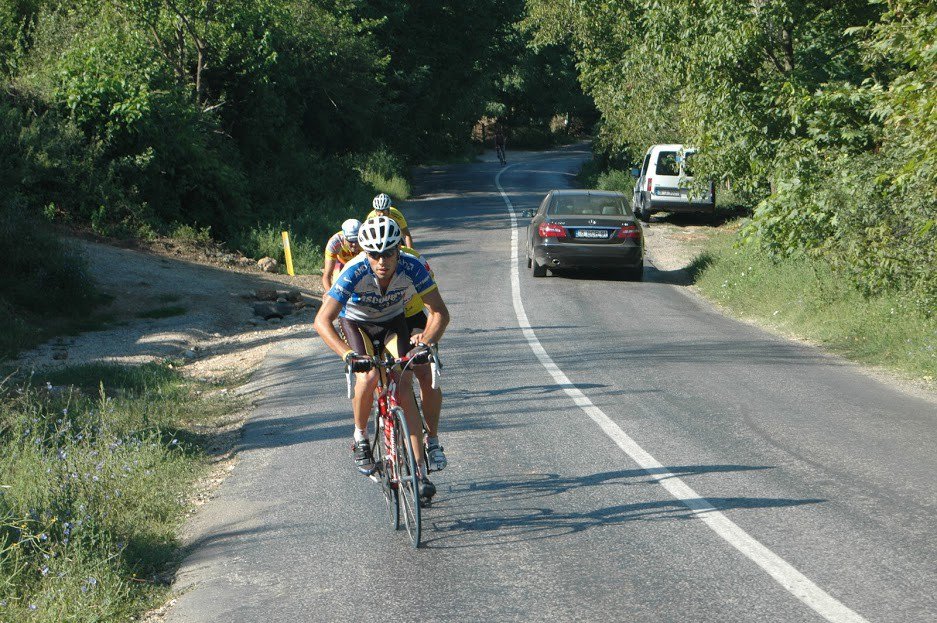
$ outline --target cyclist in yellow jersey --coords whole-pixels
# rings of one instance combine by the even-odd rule
[[[367,215],[366,220],[380,216],[385,216],[390,218],[396,222],[402,232],[403,238],[403,246],[413,248],[413,241],[406,220],[401,212],[395,208],[391,207],[391,199],[387,194],[382,193],[374,197],[372,204],[373,210]]]
[[[356,219],[348,219],[342,225],[342,229],[331,237],[326,245],[324,252],[324,261],[321,280],[324,291],[328,292],[336,278],[346,263],[358,255],[361,251],[358,242],[358,233],[361,223]]]
[[[431,470],[438,471],[446,468],[447,462],[443,447],[439,444],[438,431],[442,401],[441,387],[432,388],[432,376],[428,365],[417,365],[412,368],[420,386],[420,394],[427,435],[427,461]],[[411,343],[416,344],[421,342],[427,319],[421,294],[414,294],[405,304],[405,314]],[[408,254],[418,259],[435,280],[434,274],[426,260],[417,251],[404,245],[400,250],[402,254]]]

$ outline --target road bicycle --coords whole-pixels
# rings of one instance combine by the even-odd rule
[[[503,147],[499,145],[496,145],[496,151],[499,161],[502,166],[506,165],[506,157],[505,152]]]
[[[420,478],[409,429],[403,409],[399,404],[398,392],[400,376],[413,364],[430,363],[432,374],[432,387],[436,387],[441,368],[436,350],[427,347],[407,356],[394,358],[376,343],[375,352],[382,352],[381,356],[354,356],[345,366],[348,397],[353,397],[352,380],[354,372],[367,372],[374,368],[378,369],[378,384],[375,390],[375,432],[372,447],[376,466],[371,478],[380,484],[384,498],[391,527],[396,530],[400,527],[402,517],[413,547],[419,547],[421,539],[421,507],[419,497]]]

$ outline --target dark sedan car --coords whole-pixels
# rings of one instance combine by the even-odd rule
[[[634,216],[626,197],[621,193],[593,190],[553,190],[547,194],[537,210],[528,212],[532,219],[527,229],[527,253],[528,265],[534,277],[544,277],[548,269],[579,268],[618,269],[631,279],[640,280],[643,274],[644,244],[641,226]]]

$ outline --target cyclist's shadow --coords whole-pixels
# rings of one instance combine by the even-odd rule
[[[698,514],[680,500],[669,498],[597,507],[594,502],[601,497],[590,491],[584,496],[572,497],[590,487],[653,485],[663,478],[721,472],[772,469],[766,466],[726,465],[667,467],[649,472],[642,469],[625,470],[572,477],[549,474],[522,475],[471,482],[456,482],[449,485],[432,512],[425,516],[424,546],[428,547],[449,548],[488,547],[509,543],[561,537],[594,528],[636,521],[665,521],[694,519]],[[736,497],[732,498],[705,498],[706,502],[718,511],[743,508],[776,508],[821,503],[823,499],[800,499]],[[560,501],[563,509],[547,506],[541,502],[561,494],[567,494]]]

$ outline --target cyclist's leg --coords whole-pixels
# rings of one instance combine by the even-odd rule
[[[367,427],[372,404],[374,391],[377,385],[378,373],[376,369],[365,373],[356,373],[356,380],[354,394],[352,402],[355,433],[353,441],[353,448],[355,455],[355,463],[363,473],[367,473],[374,468],[370,445],[367,441]],[[353,351],[360,354],[374,355],[370,336],[367,330],[355,322],[344,318],[339,318],[341,336]],[[366,447],[361,443],[362,439],[366,442]]]
[[[440,387],[432,388],[432,376],[430,366],[426,363],[412,368],[420,386],[420,398],[422,403],[427,433],[431,437],[437,437],[442,403],[442,391]],[[425,329],[427,317],[424,311],[407,318],[408,329],[411,336],[421,333]]]

